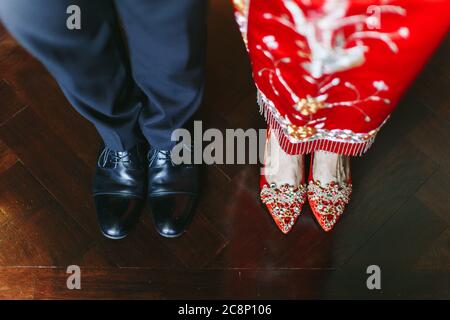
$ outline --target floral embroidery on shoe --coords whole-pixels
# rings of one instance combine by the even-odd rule
[[[315,181],[310,181],[307,190],[308,198],[314,213],[320,225],[327,231],[331,230],[343,212],[346,206],[349,202],[352,191],[352,183],[340,183],[332,182],[328,183],[323,187],[318,179]]]
[[[288,184],[284,184],[278,187],[274,182],[269,185],[265,184],[262,189],[260,195],[262,201],[268,208],[275,221],[282,232],[287,233],[291,230],[301,212],[302,207],[306,200],[306,185],[293,186]]]

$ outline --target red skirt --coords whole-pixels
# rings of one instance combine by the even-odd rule
[[[251,60],[254,80],[257,88],[257,100],[270,128],[274,131],[283,149],[290,154],[301,154],[322,150],[351,156],[360,155],[368,150],[380,129],[386,122],[404,92],[448,31],[450,24],[450,0],[233,0],[236,18]]]

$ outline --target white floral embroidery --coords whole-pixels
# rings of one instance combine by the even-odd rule
[[[303,66],[315,79],[323,76],[346,70],[361,65],[365,62],[365,54],[368,50],[363,41],[365,39],[376,39],[384,42],[392,52],[398,52],[398,48],[393,39],[399,36],[405,38],[409,36],[409,30],[405,27],[400,28],[396,33],[385,33],[373,30],[361,31],[363,26],[372,26],[377,16],[358,15],[346,16],[349,5],[349,0],[326,0],[319,11],[305,13],[295,0],[283,0],[282,2],[291,16],[284,15],[278,18],[269,13],[264,14],[265,19],[273,19],[304,37],[311,52],[303,53],[311,58]],[[385,5],[378,5],[377,7],[380,13],[387,12],[402,15],[406,14],[406,10],[399,6]],[[343,27],[353,26],[355,31],[349,36],[344,36]],[[347,45],[354,40],[352,47]]]
[[[374,80],[373,85],[377,90],[382,91],[387,91],[388,89],[388,88],[384,81],[375,81]]]
[[[269,35],[264,37],[263,38],[263,42],[266,44],[269,49],[276,49],[280,46],[273,35]]]
[[[379,17],[365,14],[346,16],[349,6],[349,0],[326,0],[320,9],[304,12],[295,0],[281,0],[288,13],[277,17],[269,13],[262,14],[265,19],[276,21],[282,25],[295,31],[298,35],[302,36],[302,40],[294,39],[295,43],[299,49],[298,54],[308,60],[301,65],[307,73],[303,79],[317,86],[317,96],[308,95],[302,100],[293,90],[283,76],[280,65],[292,63],[290,57],[275,58],[271,51],[279,46],[275,36],[271,35],[266,36],[262,39],[265,47],[258,44],[256,48],[272,61],[273,68],[263,68],[257,72],[258,76],[269,75],[269,83],[275,95],[279,96],[282,88],[288,92],[293,102],[293,106],[298,112],[300,104],[320,103],[320,108],[332,108],[337,106],[350,107],[359,111],[367,122],[371,121],[370,117],[357,105],[364,102],[373,101],[379,101],[386,104],[391,103],[388,99],[381,97],[379,93],[390,90],[383,80],[372,81],[376,92],[362,98],[359,90],[352,82],[344,81],[337,77],[332,77],[333,74],[354,68],[364,64],[366,60],[365,54],[370,50],[364,43],[364,39],[375,39],[383,42],[394,53],[398,52],[398,48],[394,40],[398,38],[406,38],[410,35],[407,27],[400,27],[396,32],[386,33],[374,30],[364,30],[364,26],[370,28],[378,22]],[[328,102],[330,88],[341,86],[353,92],[354,98],[347,101]],[[389,5],[386,0],[376,7],[379,13],[388,13],[406,16],[406,10],[399,6]],[[349,35],[345,35],[343,29],[353,27],[354,31]],[[322,127],[327,118],[321,118],[322,121],[315,120],[317,126]],[[297,119],[306,120],[302,114],[293,114]],[[311,3],[307,0],[301,0],[305,6]],[[275,79],[277,79],[281,87],[276,85]]]

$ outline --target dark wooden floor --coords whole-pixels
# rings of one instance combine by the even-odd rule
[[[0,28],[0,298],[450,298],[450,89],[450,41],[446,40],[409,91],[367,156],[353,162],[354,196],[345,216],[333,232],[327,235],[318,228],[308,208],[292,233],[285,237],[278,231],[258,200],[258,167],[249,165],[211,166],[206,169],[203,194],[194,221],[186,235],[178,239],[163,239],[154,232],[147,209],[137,229],[125,240],[113,241],[103,238],[98,231],[90,193],[91,181],[99,139],[93,128],[72,109],[53,80],[41,66]],[[227,0],[213,0],[209,16],[208,84],[204,106],[199,115],[205,127],[230,128],[264,127],[264,122],[258,115],[248,61]],[[66,290],[66,267],[72,264],[82,265],[82,291]],[[369,291],[366,287],[366,267],[372,264],[380,265],[382,274],[382,291]]]

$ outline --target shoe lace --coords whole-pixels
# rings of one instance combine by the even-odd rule
[[[108,160],[115,165],[122,163],[128,164],[131,163],[131,160],[128,152],[124,151],[119,152],[105,147],[102,152],[99,158],[98,163],[99,166],[103,167],[107,164]]]
[[[155,160],[170,161],[172,165],[175,165],[172,160],[171,155],[171,150],[169,150],[157,149],[153,147],[151,151],[148,154],[148,162],[150,167]]]

